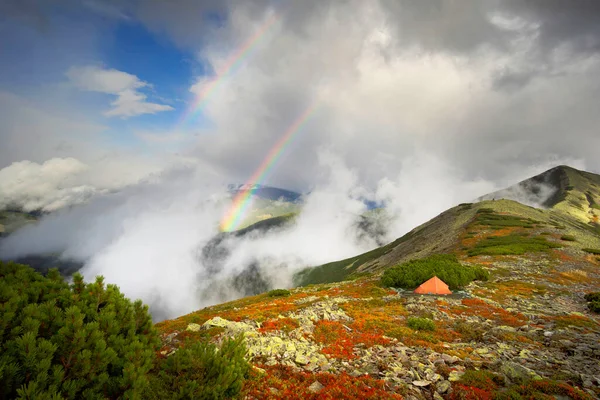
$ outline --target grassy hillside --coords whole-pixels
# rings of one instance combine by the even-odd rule
[[[34,222],[38,219],[38,215],[34,213],[28,213],[17,211],[9,211],[5,210],[0,212],[0,237],[7,235],[24,226],[30,223]]]
[[[472,255],[486,253],[483,248],[502,250],[490,245],[488,236],[508,236],[512,228],[520,228],[520,236],[511,235],[505,239],[491,239],[496,241],[503,240],[513,251],[526,253],[533,247],[550,247],[540,235],[546,234],[574,239],[563,245],[569,248],[578,249],[589,248],[593,249],[600,248],[600,226],[597,219],[600,213],[600,176],[566,167],[557,167],[530,180],[519,183],[525,187],[535,187],[534,182],[556,185],[556,190],[548,201],[552,206],[547,209],[534,208],[511,200],[486,200],[471,204],[463,204],[450,209],[391,243],[364,254],[344,260],[334,262],[301,271],[295,277],[295,284],[300,286],[312,283],[323,283],[339,281],[357,274],[378,272],[406,261],[439,253],[467,254],[462,239],[471,239],[472,248],[467,251]]]

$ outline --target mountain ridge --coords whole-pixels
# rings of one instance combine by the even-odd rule
[[[295,284],[299,286],[310,283],[327,283],[323,276],[329,276],[328,269],[335,270],[331,275],[339,279],[354,273],[374,272],[408,260],[440,252],[446,252],[457,248],[461,233],[473,222],[476,211],[481,208],[490,207],[501,213],[540,219],[549,224],[568,225],[570,231],[590,231],[591,234],[577,233],[591,247],[600,247],[600,207],[594,209],[594,205],[600,204],[600,176],[566,166],[558,166],[508,188],[481,196],[479,203],[465,203],[451,208],[447,210],[392,242],[369,252],[343,260],[333,262],[299,272],[295,277]],[[514,194],[523,196],[522,189],[531,190],[534,195],[541,185],[558,184],[553,193],[547,193],[545,202],[550,207],[545,210],[528,206],[512,200],[502,199],[502,195],[515,198]]]
[[[188,341],[208,340],[217,341],[243,334],[254,369],[243,389],[244,398],[302,399],[330,398],[362,398],[438,400],[479,399],[600,399],[600,316],[590,304],[600,293],[600,241],[595,214],[597,175],[559,167],[550,173],[560,180],[550,208],[539,209],[506,199],[493,199],[461,204],[448,210],[389,244],[357,256],[306,270],[297,275],[297,287],[289,290],[276,290],[209,307],[156,325],[163,337],[162,355],[167,356]],[[440,258],[434,254],[447,254],[458,269],[476,267],[488,272],[447,296],[419,295],[408,289],[386,287],[381,278],[382,272],[417,257],[422,263]]]

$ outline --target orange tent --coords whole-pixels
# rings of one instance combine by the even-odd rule
[[[422,284],[416,289],[415,289],[414,293],[423,294],[437,294],[442,295],[453,294],[449,289],[448,285],[446,284],[436,276],[435,276]]]

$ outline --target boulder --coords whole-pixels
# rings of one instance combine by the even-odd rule
[[[451,386],[451,384],[450,382],[446,380],[442,380],[436,384],[436,392],[442,394],[446,393],[450,390]]]
[[[196,332],[200,331],[201,327],[201,325],[195,323],[191,323],[187,325],[186,331]]]
[[[539,380],[542,379],[539,375],[532,370],[515,362],[510,362],[509,361],[502,363],[500,368],[500,372],[508,378],[511,382],[519,384],[527,381],[531,379]]]
[[[310,385],[308,389],[311,393],[318,393],[325,387],[318,381],[316,381]]]

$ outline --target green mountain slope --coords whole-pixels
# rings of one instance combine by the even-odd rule
[[[377,272],[409,260],[439,253],[461,253],[465,247],[463,240],[471,232],[476,232],[482,221],[480,214],[481,210],[489,210],[499,225],[491,228],[502,227],[508,228],[528,225],[528,239],[543,233],[574,238],[567,246],[580,250],[586,248],[600,248],[600,205],[600,175],[577,170],[571,167],[559,166],[509,188],[482,197],[483,201],[473,204],[463,204],[450,209],[391,243],[366,253],[347,259],[304,270],[296,274],[294,282],[298,286],[314,283],[323,283],[340,281],[354,274]],[[544,209],[531,207],[512,200],[501,198],[518,196],[541,199],[544,190],[546,191],[543,203],[549,208]],[[479,239],[485,239],[486,233],[482,232]]]

